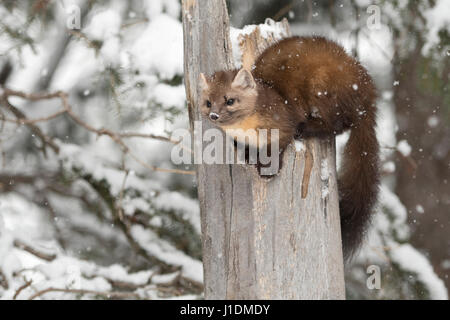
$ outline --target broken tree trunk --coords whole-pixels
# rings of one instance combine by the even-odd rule
[[[282,169],[277,176],[269,179],[261,178],[253,165],[197,165],[198,192],[201,212],[205,295],[206,299],[344,299],[345,295],[336,176],[334,141],[311,139],[304,142],[292,143],[284,153]],[[183,0],[183,20],[185,55],[185,81],[191,126],[196,121],[201,119],[198,103],[200,90],[197,79],[200,72],[211,74],[217,70],[234,68],[229,35],[229,23],[225,0]],[[275,39],[264,39],[256,32],[241,39],[241,48],[244,53],[243,64],[248,67],[259,52]],[[203,131],[211,127],[208,121],[203,120]],[[287,21],[280,26],[288,33]]]

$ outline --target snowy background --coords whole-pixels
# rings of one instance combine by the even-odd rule
[[[170,152],[174,142],[170,137],[173,129],[189,127],[183,79],[183,40],[180,2],[176,0],[42,1],[3,1],[0,5],[0,73],[0,81],[4,86],[0,91],[0,299],[130,299],[202,298],[202,276],[199,209],[193,167],[172,165]],[[231,34],[235,56],[238,61],[237,36],[253,28],[246,25],[264,22],[265,18],[289,18],[293,34],[322,34],[338,41],[368,68],[379,89],[379,119],[378,136],[382,146],[383,180],[377,214],[367,242],[360,254],[346,270],[347,297],[355,299],[448,299],[450,259],[450,189],[447,184],[450,168],[450,95],[448,88],[450,45],[450,4],[448,0],[426,1],[335,1],[325,4],[309,1],[236,1],[228,1],[233,27]],[[381,289],[367,288],[368,266],[378,266],[381,271]],[[375,27],[368,23],[368,7],[375,4],[380,11],[380,21]],[[74,18],[79,13],[79,28],[73,28]],[[344,135],[338,138],[339,148],[346,142]],[[10,65],[12,69],[10,76],[2,79]],[[428,140],[417,140],[424,135]]]

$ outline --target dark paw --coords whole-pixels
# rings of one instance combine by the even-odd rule
[[[299,123],[297,127],[294,135],[294,139],[299,140],[304,138],[306,125],[305,123]]]

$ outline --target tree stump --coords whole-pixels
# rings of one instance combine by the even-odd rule
[[[301,142],[293,142],[284,153],[282,168],[278,175],[269,179],[261,178],[253,165],[208,165],[202,164],[197,165],[198,194],[201,213],[205,299],[345,299],[345,293],[336,174],[335,147],[334,139],[330,140],[311,139]],[[229,33],[229,22],[225,0],[183,0],[183,16],[185,67],[185,82],[191,126],[201,118],[198,103],[200,91],[197,80],[200,72],[211,74],[218,70],[234,68]],[[262,38],[258,29],[251,34],[241,38],[241,49],[243,53],[243,65],[248,68],[261,50],[274,41],[274,37]],[[285,21],[278,24],[289,34],[288,25]],[[203,129],[211,128],[211,124],[203,119]]]

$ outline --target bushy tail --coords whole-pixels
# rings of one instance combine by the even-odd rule
[[[376,122],[375,106],[372,103],[365,108],[366,112],[352,129],[350,136],[344,151],[342,168],[340,172],[339,185],[341,226],[344,256],[346,260],[350,259],[360,245],[366,232],[366,228],[370,221],[377,198],[379,183],[379,147],[375,132]]]

